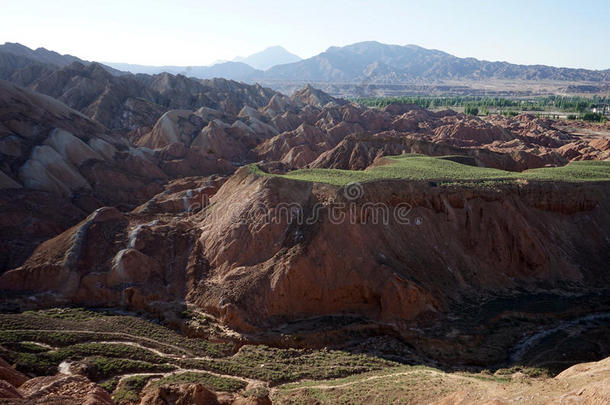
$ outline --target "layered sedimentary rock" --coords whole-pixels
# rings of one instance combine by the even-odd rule
[[[449,302],[471,294],[492,294],[511,289],[538,286],[549,288],[569,283],[594,285],[609,276],[603,270],[608,242],[599,237],[608,221],[607,185],[564,187],[573,191],[567,196],[555,186],[533,183],[494,191],[439,187],[404,181],[381,181],[364,184],[362,200],[353,201],[346,198],[342,189],[326,185],[309,184],[278,178],[255,178],[242,170],[227,182],[212,199],[213,204],[202,224],[201,245],[211,268],[205,287],[194,291],[190,298],[237,327],[258,326],[289,319],[335,313],[355,313],[386,321],[415,318],[427,312],[443,312]],[[353,204],[355,218],[332,221],[329,209],[342,202],[344,211]],[[295,224],[298,215],[316,218],[313,224]],[[408,212],[407,222],[396,221],[402,207]],[[576,246],[581,254],[575,256],[570,253]]]
[[[411,321],[430,316],[442,316],[454,302],[467,298],[500,295],[516,289],[552,289],[585,290],[609,282],[605,267],[610,249],[604,232],[610,222],[607,184],[555,185],[534,182],[508,185],[492,189],[460,185],[440,187],[424,183],[401,180],[366,182],[354,201],[343,188],[251,174],[249,168],[242,168],[221,187],[208,201],[176,213],[177,208],[159,197],[158,201],[127,216],[112,208],[99,209],[79,225],[42,244],[22,267],[6,272],[0,279],[0,288],[16,291],[39,291],[38,303],[76,303],[86,305],[117,305],[157,312],[163,310],[161,303],[178,303],[184,300],[207,310],[235,329],[254,331],[290,320],[330,314],[352,314],[383,322]],[[178,188],[164,198],[190,202],[195,190]],[[156,215],[161,212],[175,212],[172,219]]]
[[[161,184],[167,180],[167,176],[148,158],[132,148],[124,138],[109,136],[103,126],[52,98],[18,87],[6,82],[0,82],[0,153],[2,221],[1,243],[3,247],[1,256],[2,270],[13,267],[23,261],[41,241],[64,230],[93,210],[106,204],[122,207],[136,206],[162,190]]]
[[[182,384],[180,385],[167,385],[159,387],[150,387],[146,389],[140,401],[140,405],[159,405],[163,404],[192,405],[270,405],[271,403],[268,397],[257,398],[251,397],[245,397],[238,394],[211,391],[200,384]]]
[[[101,387],[82,376],[78,376],[60,374],[53,376],[35,377],[15,385],[5,380],[0,380],[0,398],[4,403],[13,404],[50,404],[75,405],[79,404],[94,405],[114,405],[115,403],[107,392]]]
[[[86,65],[76,62],[48,74],[42,74],[29,85],[30,89],[52,96],[113,130],[122,131],[131,131],[143,126],[151,126],[162,114],[170,109],[197,108],[204,106],[221,109],[235,115],[245,105],[261,106],[267,103],[273,94],[271,90],[256,86],[250,86],[222,79],[216,79],[201,81],[179,75],[175,76],[167,73],[155,75],[113,75],[96,62]]]

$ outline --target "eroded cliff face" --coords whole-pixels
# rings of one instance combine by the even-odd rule
[[[438,184],[398,180],[369,182],[352,189],[254,174],[245,166],[218,189],[219,181],[181,181],[128,215],[111,208],[100,208],[81,223],[38,247],[24,265],[0,276],[0,288],[20,297],[12,303],[27,307],[63,304],[118,306],[157,313],[178,308],[186,302],[215,315],[225,324],[240,331],[257,332],[294,320],[327,315],[354,315],[384,323],[411,322],[445,316],[453,303],[522,292],[559,291],[592,291],[607,284],[610,278],[606,265],[610,258],[608,184],[515,183],[486,186],[482,184]]]
[[[528,183],[489,187],[466,185],[437,186],[407,181],[381,181],[362,184],[356,199],[350,199],[349,190],[327,185],[306,183],[275,177],[257,177],[242,169],[219,190],[201,224],[200,246],[210,265],[209,277],[188,295],[190,300],[218,315],[227,323],[239,329],[276,325],[283,321],[330,314],[355,314],[386,322],[410,320],[432,313],[444,313],[450,302],[473,296],[491,296],[514,290],[574,289],[592,287],[609,278],[604,264],[608,258],[608,184],[581,185]]]

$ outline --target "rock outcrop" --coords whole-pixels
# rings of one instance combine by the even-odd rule
[[[166,385],[158,387],[150,387],[146,389],[140,401],[140,405],[167,405],[171,404],[182,405],[272,405],[268,397],[257,398],[253,397],[245,397],[238,394],[222,392],[214,392],[207,389],[200,384],[182,384],[180,385]]]
[[[60,66],[38,62],[32,59],[2,52],[0,62],[0,79],[4,79],[50,96],[77,110],[114,131],[125,132],[133,131],[140,127],[151,127],[162,114],[171,109],[196,109],[204,106],[219,109],[235,115],[246,105],[261,107],[268,103],[274,92],[257,85],[248,85],[223,79],[197,80],[180,75],[176,76],[166,73],[151,76],[142,74],[138,75],[122,74],[98,63],[87,63],[77,59],[72,63]]]
[[[189,225],[189,221],[152,219],[146,214],[124,214],[110,206],[95,211],[83,221],[56,237],[41,244],[21,267],[3,274],[2,289],[19,290],[20,284],[38,295],[37,302],[56,305],[81,302],[85,305],[107,305],[135,308],[157,314],[171,304],[179,308],[185,296],[205,271],[205,261],[194,253],[198,248],[195,243],[198,233],[197,229]]]
[[[384,156],[411,153],[439,156],[471,165],[514,171],[561,165],[573,160],[610,159],[610,142],[604,133],[578,133],[555,122],[529,115],[473,117],[450,111],[431,112],[413,105],[393,104],[381,109],[365,108],[306,86],[289,97],[262,87],[219,79],[200,81],[177,75],[114,75],[98,64],[70,64],[50,69],[18,58],[0,59],[0,75],[29,88],[0,80],[0,289],[4,311],[68,305],[120,308],[176,321],[186,308],[203,312],[232,330],[231,339],[289,346],[304,336],[297,325],[330,325],[323,332],[308,331],[310,339],[301,339],[300,346],[318,347],[366,334],[386,333],[412,344],[419,356],[450,364],[486,365],[503,363],[519,336],[509,322],[529,316],[492,310],[468,318],[466,311],[506,299],[517,301],[545,294],[608,306],[599,290],[610,283],[607,265],[610,261],[610,186],[608,182],[577,183],[518,181],[495,185],[379,180],[342,187],[273,176],[290,170],[315,168],[363,170],[389,161]],[[0,395],[18,403],[112,403],[107,393],[82,376],[61,375],[28,379],[0,361]],[[145,388],[142,404],[191,403],[269,403],[269,399],[213,392],[196,383]],[[586,386],[580,393],[592,400],[604,399],[598,385]],[[567,381],[573,374],[567,373],[556,378]],[[550,311],[534,319],[548,319]],[[469,348],[484,348],[471,355]]]
[[[438,143],[393,131],[389,131],[371,135],[357,134],[346,136],[335,147],[320,154],[316,160],[310,163],[308,167],[359,170],[363,170],[373,164],[377,158],[390,155],[398,155],[406,153],[416,153],[431,156],[464,156],[464,161],[470,160],[472,164],[482,167],[488,167],[512,171],[519,171],[551,165],[561,165],[567,162],[558,154],[549,154],[541,157],[527,152],[519,151],[504,153],[497,152],[484,148],[462,148],[442,143]]]
[[[305,86],[292,94],[291,100],[295,102],[304,104],[308,104],[315,107],[323,107],[330,103],[336,105],[342,105],[346,104],[345,100],[335,98],[317,89],[310,85],[305,85]]]
[[[212,199],[212,205],[202,225],[201,246],[210,266],[210,275],[205,282],[206,287],[193,291],[189,298],[238,328],[267,325],[289,319],[335,313],[355,313],[382,320],[414,319],[426,313],[442,311],[450,301],[464,294],[496,291],[530,285],[552,285],[565,282],[594,283],[609,276],[602,269],[607,243],[592,236],[587,229],[603,232],[599,225],[608,221],[604,186],[581,187],[568,198],[554,187],[532,184],[496,191],[445,189],[409,182],[377,182],[364,184],[362,201],[356,201],[357,218],[336,224],[329,218],[331,201],[350,204],[336,187],[304,183],[278,178],[255,178],[242,170],[227,182]],[[367,207],[377,206],[392,210],[401,208],[401,204],[408,204],[409,226],[388,218],[386,223],[375,223]],[[567,253],[576,245],[590,254],[575,258]],[[295,224],[298,215],[317,218],[314,224]],[[575,226],[574,220],[598,217],[585,227]]]
[[[162,303],[173,305],[184,300],[205,309],[235,329],[255,331],[290,320],[333,314],[350,314],[384,322],[413,321],[430,316],[442,316],[453,302],[498,294],[520,288],[556,289],[568,284],[584,288],[607,283],[609,275],[604,270],[609,246],[606,239],[598,237],[610,222],[607,184],[570,185],[534,183],[507,185],[497,190],[464,186],[438,187],[424,183],[396,180],[365,183],[354,201],[343,188],[251,174],[249,168],[242,168],[214,193],[215,185],[198,182],[176,186],[130,215],[111,208],[98,210],[79,225],[40,245],[24,265],[0,276],[0,288],[39,294],[36,305],[67,302],[83,305],[114,305],[154,312],[164,311]],[[200,217],[201,204],[180,211],[179,204],[203,197],[207,186],[210,205]],[[158,215],[163,212],[174,212],[172,220]],[[569,254],[576,248],[580,255]]]
[[[1,271],[13,266],[26,258],[35,246],[43,240],[64,230],[89,213],[105,204],[133,208],[160,192],[168,176],[154,163],[154,155],[147,156],[140,150],[131,148],[124,138],[108,135],[104,127],[78,112],[47,96],[24,89],[6,82],[0,82],[0,168],[2,172],[0,194],[3,211],[0,229],[0,244],[11,249],[3,249],[0,255]],[[21,219],[25,222],[11,222]]]
[[[78,376],[60,374],[53,376],[36,377],[21,383],[18,387],[14,386],[9,383],[3,384],[5,381],[0,380],[0,397],[3,403],[14,404],[35,404],[88,405],[114,405],[115,403],[107,392],[99,386],[82,376]]]
[[[25,375],[16,370],[2,358],[0,358],[0,381],[4,381],[14,388],[20,387],[20,386],[29,379]]]

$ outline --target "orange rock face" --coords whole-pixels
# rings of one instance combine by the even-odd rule
[[[544,186],[532,184],[496,192],[443,189],[406,182],[377,182],[364,185],[364,198],[354,204],[359,216],[351,222],[335,223],[329,219],[329,201],[348,203],[342,196],[342,190],[330,186],[305,184],[277,178],[255,179],[240,172],[228,181],[212,199],[213,204],[207,218],[202,222],[200,242],[210,266],[206,287],[190,292],[189,299],[218,314],[235,327],[250,327],[282,319],[338,313],[363,314],[374,319],[386,320],[414,319],[425,313],[442,311],[450,301],[464,294],[477,294],[477,290],[498,291],[508,288],[569,280],[584,282],[607,276],[592,269],[603,269],[602,260],[582,266],[564,253],[574,242],[597,258],[607,242],[596,241],[586,229],[573,225],[574,218],[599,218],[587,226],[602,232],[599,224],[608,222],[604,186],[595,190],[584,187],[567,197]],[[392,222],[374,224],[362,208],[367,202],[391,208],[405,202],[410,208],[409,225]],[[268,207],[284,207],[305,207],[304,217],[312,216],[314,205],[322,211],[314,225],[286,223],[287,212]]]
[[[114,402],[108,393],[99,386],[82,376],[76,376],[59,374],[55,376],[39,377],[30,379],[24,382],[17,388],[11,385],[1,384],[5,382],[0,380],[0,398],[10,398],[10,404],[46,404],[48,403],[66,405],[75,405],[79,404],[90,405],[114,405]]]
[[[102,208],[75,227],[42,244],[24,265],[0,276],[0,288],[39,293],[36,305],[67,302],[88,305],[114,305],[153,312],[164,311],[162,303],[176,305],[185,300],[213,313],[234,329],[254,331],[286,321],[331,314],[351,314],[385,322],[408,321],[444,313],[452,302],[482,294],[492,295],[516,288],[555,288],[567,282],[588,286],[607,281],[604,252],[608,251],[607,240],[597,237],[610,222],[607,184],[570,186],[569,194],[559,183],[552,186],[536,183],[504,186],[498,190],[446,187],[406,181],[380,181],[364,184],[356,200],[350,200],[342,187],[294,181],[277,177],[257,177],[244,167],[223,184],[202,213],[183,211],[169,220],[162,211],[140,208],[140,213],[124,214],[112,208]],[[178,195],[191,184],[173,186]],[[582,254],[575,256],[568,253],[576,247]]]
[[[21,386],[28,378],[24,375],[16,370],[2,358],[0,358],[0,381],[5,381],[11,386],[15,388]],[[14,391],[9,387],[7,386],[2,389],[6,389],[9,391]]]
[[[461,350],[487,344],[481,331],[433,331],[430,325],[448,323],[456,307],[485,303],[508,296],[517,300],[530,293],[585,296],[609,284],[610,185],[606,182],[583,184],[526,182],[485,187],[400,180],[366,182],[353,189],[259,175],[247,165],[257,162],[260,169],[277,175],[296,168],[326,168],[362,170],[385,162],[384,156],[411,153],[440,156],[478,166],[517,171],[589,159],[610,159],[610,142],[605,128],[578,124],[575,128],[531,115],[473,117],[451,111],[432,112],[413,105],[392,104],[382,109],[366,108],[306,86],[288,97],[261,87],[219,79],[200,81],[167,74],[134,77],[112,76],[99,65],[76,65],[40,72],[43,77],[28,80],[24,71],[19,80],[30,83],[30,91],[0,80],[0,286],[3,309],[26,309],[65,305],[125,308],[172,320],[188,305],[198,307],[229,327],[248,334],[254,341],[282,343],[273,333],[284,325],[316,319],[355,319],[369,329],[403,337],[426,336],[412,340],[425,355],[438,350],[440,358],[473,365],[481,359]],[[109,394],[83,376],[61,375],[28,379],[0,360],[0,395],[17,403],[112,404]],[[268,398],[247,398],[234,394],[212,392],[197,383],[147,388],[141,404],[269,403]],[[595,402],[607,398],[599,385],[587,386],[574,394]],[[333,332],[312,333],[312,345],[324,346]],[[467,397],[458,392],[446,397],[445,403],[458,402]],[[501,362],[503,346],[487,358]],[[570,371],[557,377],[559,381],[573,378]],[[32,90],[52,95],[62,102]]]
[[[272,405],[268,397],[260,398],[256,398],[244,397],[238,394],[225,393],[221,392],[216,393],[207,389],[200,384],[182,384],[180,385],[168,385],[157,387],[147,389],[140,401],[140,405],[163,405],[167,404],[186,405]]]

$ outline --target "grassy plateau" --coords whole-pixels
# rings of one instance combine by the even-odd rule
[[[508,182],[520,180],[539,181],[574,182],[595,181],[610,181],[610,161],[581,161],[573,162],[561,167],[548,167],[528,170],[521,172],[514,172],[491,168],[480,167],[463,164],[450,160],[450,156],[433,157],[413,154],[404,155],[387,157],[388,164],[364,170],[316,169],[301,169],[279,176],[290,179],[312,182],[325,183],[340,186],[356,182],[360,183],[387,179],[402,179],[418,181],[459,182]],[[253,165],[252,169],[256,174],[268,175]]]

